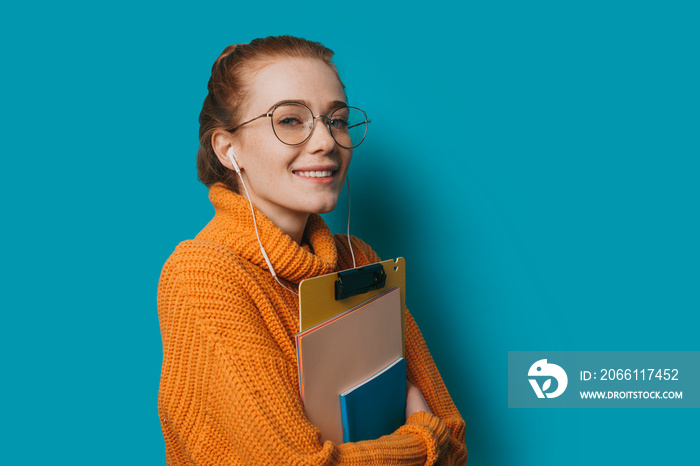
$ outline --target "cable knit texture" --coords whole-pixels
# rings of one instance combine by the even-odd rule
[[[434,415],[422,412],[414,413],[396,432],[376,440],[341,444],[321,443],[319,430],[307,420],[300,397],[294,336],[299,327],[297,297],[283,288],[271,277],[258,245],[249,204],[245,199],[220,185],[210,188],[210,198],[216,210],[214,218],[195,238],[179,244],[164,266],[158,288],[158,306],[164,354],[159,395],[159,412],[165,442],[167,465],[240,465],[320,465],[343,464],[362,465],[465,464],[467,458],[464,436],[465,424],[449,395],[412,317],[406,314],[406,354],[409,380],[421,390]],[[346,235],[332,235],[320,216],[310,215],[301,247],[256,209],[255,213],[261,239],[276,272],[285,285],[296,291],[300,280],[353,267]],[[358,266],[380,261],[377,255],[359,239],[351,237]]]

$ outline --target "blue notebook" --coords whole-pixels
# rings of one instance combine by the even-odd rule
[[[390,434],[400,427],[405,423],[406,392],[407,388],[406,369],[406,359],[399,358],[381,371],[357,385],[340,394],[341,410],[344,442],[353,442],[376,439],[384,435]]]

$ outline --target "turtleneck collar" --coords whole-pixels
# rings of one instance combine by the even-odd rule
[[[304,279],[333,272],[336,268],[338,257],[336,246],[330,230],[321,217],[315,214],[309,215],[301,246],[295,242],[260,211],[254,207],[260,239],[278,276],[293,283],[298,283]],[[215,216],[195,238],[219,243],[234,250],[238,255],[260,267],[268,269],[259,247],[249,203],[244,197],[229,190],[222,184],[218,183],[210,187],[209,197],[215,209]]]

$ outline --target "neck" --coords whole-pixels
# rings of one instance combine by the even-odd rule
[[[273,223],[293,239],[297,244],[301,244],[303,236],[309,216],[309,213],[301,213],[298,215],[290,216],[288,212],[281,213],[273,212],[269,212],[263,208],[258,207]]]
[[[252,197],[252,204],[266,216],[272,222],[285,233],[291,237],[297,244],[301,244],[306,225],[310,214],[302,212],[292,212],[275,204],[259,200]],[[247,198],[245,191],[239,194]]]

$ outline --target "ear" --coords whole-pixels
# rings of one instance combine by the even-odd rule
[[[238,146],[231,133],[221,130],[216,130],[212,135],[212,147],[222,165],[234,171],[234,168],[228,155],[231,150],[233,154],[237,154],[237,150]],[[243,169],[240,159],[233,155],[234,158],[240,168]]]

